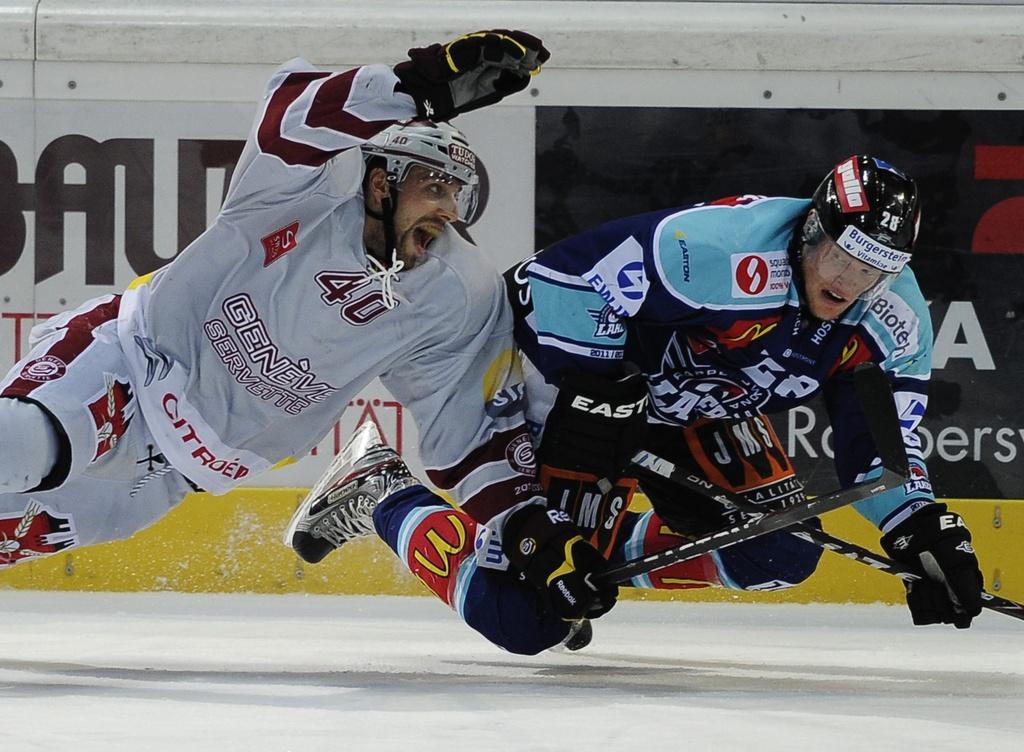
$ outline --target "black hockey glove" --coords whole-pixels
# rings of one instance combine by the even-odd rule
[[[971,535],[959,514],[948,511],[945,504],[934,503],[921,508],[882,537],[881,544],[891,558],[905,565],[923,579],[906,583],[908,604],[915,625],[950,623],[961,629],[969,628],[972,618],[980,613],[982,605],[983,578],[971,541]]]
[[[581,372],[571,372],[563,376],[555,402],[546,419],[544,432],[538,452],[538,460],[543,465],[592,474],[599,478],[614,480],[620,477],[643,442],[647,427],[648,392],[645,378],[634,365],[627,364],[627,374],[617,380]]]
[[[583,618],[597,618],[613,608],[618,594],[618,586],[597,581],[597,575],[606,569],[607,563],[600,553],[582,538],[568,516],[559,510],[548,510],[540,506],[527,506],[511,514],[505,524],[502,532],[503,548],[513,566],[523,573],[528,581],[544,593],[551,608],[562,619],[573,621]]]
[[[531,78],[550,57],[541,40],[523,31],[497,29],[466,34],[446,44],[437,44],[408,50],[409,60],[395,65],[394,70],[400,81],[399,90],[411,95],[416,103],[418,117],[437,121],[450,119],[458,115],[496,102],[527,87]]]

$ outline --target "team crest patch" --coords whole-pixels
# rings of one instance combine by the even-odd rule
[[[299,221],[296,221],[265,236],[261,240],[265,253],[264,267],[268,266],[298,246]]]
[[[610,306],[606,306],[599,310],[587,309],[588,314],[595,322],[596,326],[594,336],[597,337],[605,337],[615,339],[619,338],[624,334],[625,330],[620,318],[617,316]]]
[[[505,452],[507,461],[517,472],[528,475],[532,475],[536,469],[536,462],[532,443],[527,435],[520,435],[511,441],[507,447]]]
[[[20,377],[26,380],[40,382],[46,382],[58,379],[65,375],[67,368],[66,363],[59,358],[51,355],[45,355],[27,362],[21,371]]]
[[[24,511],[20,513],[8,514],[0,514],[0,568],[10,566],[23,559],[36,558],[56,553],[76,545],[78,541],[78,535],[71,515],[64,515],[50,510],[34,499],[30,499]]]
[[[653,412],[671,422],[687,423],[697,417],[718,418],[745,416],[758,413],[772,395],[767,389],[735,372],[697,362],[692,351],[673,335],[662,357],[661,370],[649,378]]]

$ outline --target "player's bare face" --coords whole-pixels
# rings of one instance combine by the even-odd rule
[[[828,321],[838,319],[858,298],[881,280],[882,272],[858,260],[826,237],[814,245],[804,244],[802,266],[805,301],[812,315],[821,320]]]
[[[423,261],[431,244],[442,232],[445,226],[458,217],[458,197],[462,184],[441,173],[436,172],[415,164],[399,187],[399,195],[394,220],[398,257],[404,264],[404,269],[410,269]]]

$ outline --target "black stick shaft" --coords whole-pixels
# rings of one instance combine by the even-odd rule
[[[798,537],[866,565],[908,581],[917,580],[921,577],[888,558],[858,545],[833,536],[801,521],[792,526],[791,532]],[[699,477],[679,470],[672,463],[645,452],[644,462],[638,464],[675,483],[684,489],[729,504],[744,513],[761,514],[763,509],[742,496],[718,487]],[[982,592],[983,607],[1024,621],[1024,605],[987,592]]]
[[[625,582],[634,577],[673,564],[689,560],[706,553],[781,529],[860,500],[885,492],[902,484],[905,479],[886,469],[880,478],[791,506],[781,510],[761,513],[742,523],[662,551],[628,561],[621,565],[609,568],[603,575],[603,579],[617,583]],[[662,460],[664,468],[671,468],[668,478],[678,480],[671,474],[684,475],[672,463]]]
[[[869,549],[833,536],[825,532],[804,524],[794,526],[793,534],[815,544],[858,562],[900,578],[905,581],[921,580],[920,576],[887,557],[875,553]],[[982,593],[983,607],[1024,621],[1024,605],[987,592]]]

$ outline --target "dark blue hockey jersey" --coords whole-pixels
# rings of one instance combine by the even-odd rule
[[[854,388],[851,374],[855,365],[869,360],[880,364],[892,383],[913,477],[904,487],[859,504],[858,511],[886,531],[923,504],[934,500],[916,429],[925,411],[931,363],[932,332],[926,304],[911,269],[905,267],[888,290],[874,300],[858,300],[836,321],[819,321],[802,310],[788,248],[810,207],[810,200],[748,196],[682,209],[674,209],[617,220],[553,245],[516,269],[515,276],[527,282],[533,312],[517,321],[519,345],[549,383],[568,367],[613,371],[616,360],[637,363],[649,379],[652,420],[685,426],[703,418],[735,418],[783,412],[822,392],[832,426],[837,473],[844,486],[881,471]]]

